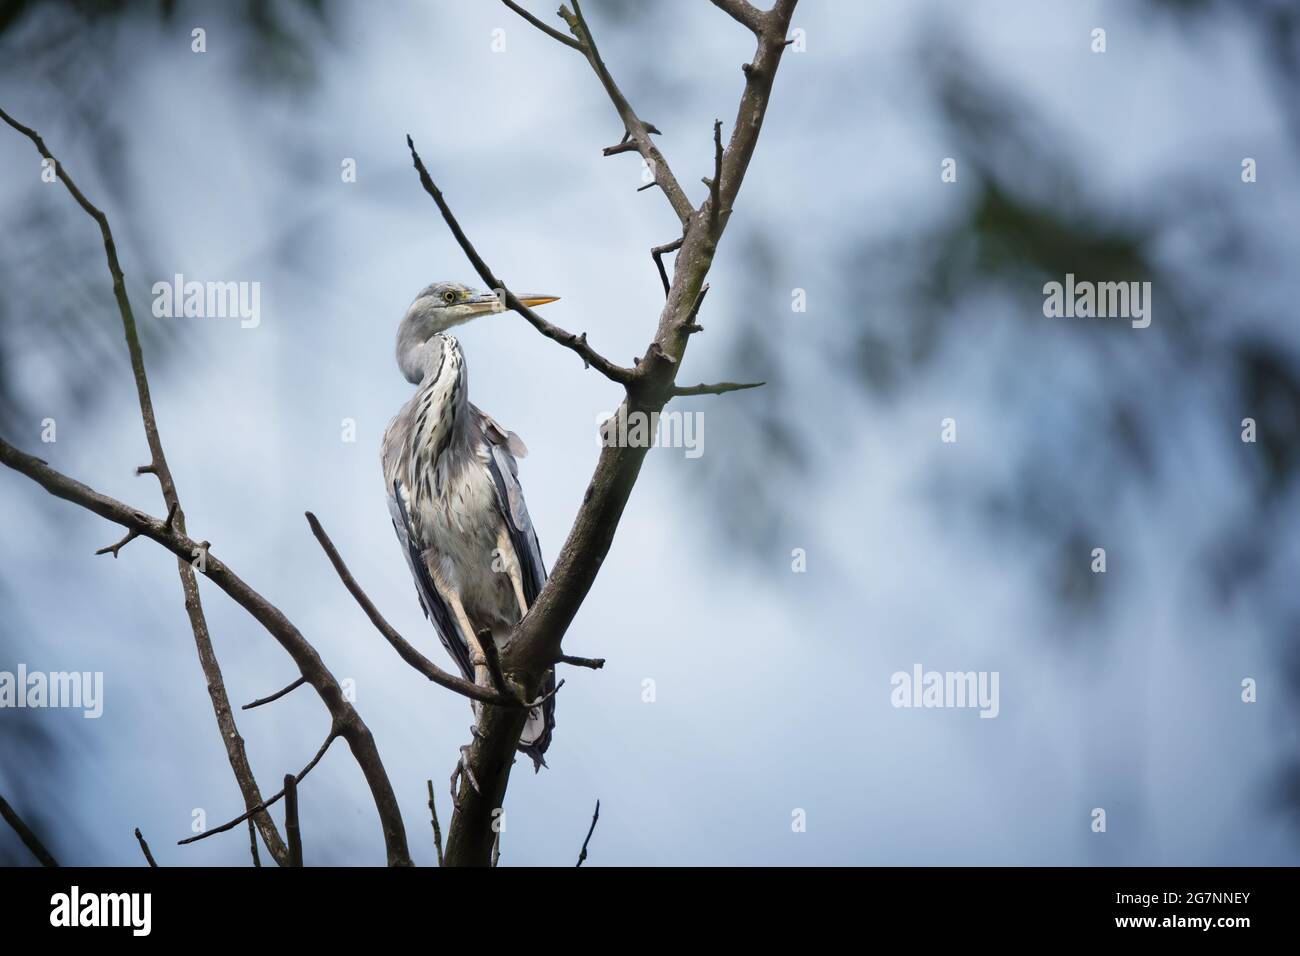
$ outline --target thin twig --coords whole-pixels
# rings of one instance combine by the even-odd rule
[[[585,334],[578,336],[552,324],[521,303],[487,265],[463,231],[440,191],[433,181],[414,146],[412,138],[408,134],[407,141],[422,187],[435,201],[446,223],[483,282],[503,295],[506,306],[522,315],[542,334],[577,353],[587,366],[595,368],[612,381],[625,385],[632,381],[633,371],[611,362],[588,345]]]
[[[637,148],[655,176],[654,184],[661,188],[682,224],[688,223],[694,211],[690,202],[661,152],[651,139],[651,127],[639,117],[617,85],[600,55],[578,0],[573,0],[573,11],[562,5],[558,14],[566,21],[571,33],[582,44],[583,52],[596,74],[619,115],[629,138],[637,144]]]
[[[139,337],[108,217],[87,199],[35,130],[19,123],[0,108],[0,119],[30,140],[42,157],[52,164],[58,178],[79,205],[98,225],[126,342],[144,429],[150,453],[149,472],[156,475],[168,510],[167,527],[185,535],[186,526],[177,491],[163,447],[153,405]],[[187,612],[209,695],[230,766],[247,807],[260,802],[261,795],[233,716],[220,667],[211,640],[194,569],[188,555],[178,558],[177,567]],[[280,860],[287,851],[269,815],[257,817],[257,824],[270,851]],[[99,553],[116,553],[131,539],[129,534],[122,542]]]
[[[697,319],[705,297],[710,289],[709,283],[704,283],[701,288],[690,310],[682,322],[681,329],[687,335],[698,332],[703,331],[703,327],[698,324]]]
[[[289,857],[288,866],[300,868],[303,866],[303,852],[298,811],[298,804],[297,781],[293,774],[285,774],[283,788],[285,803],[285,827],[286,841],[289,848]]]
[[[119,551],[139,535],[138,531],[132,529],[120,540],[116,544],[104,547],[96,551],[95,555],[111,554],[116,559]]]
[[[242,710],[249,710],[275,701],[285,696],[294,690],[306,683],[306,678],[301,676],[299,678],[280,690],[266,697],[258,699],[250,703],[243,705]]]
[[[154,868],[159,867],[151,852],[149,847],[138,826],[134,831],[136,837],[149,866]]]
[[[186,845],[200,841],[229,830],[248,819],[255,813],[264,811],[285,796],[285,788],[281,790],[251,810],[225,823],[192,837],[180,840],[177,845]],[[321,760],[331,744],[341,734],[333,730],[310,762],[293,778],[296,784],[300,783],[305,777]]]
[[[345,586],[381,634],[407,663],[429,680],[445,688],[472,699],[501,706],[520,707],[524,705],[513,698],[476,685],[441,669],[401,636],[386,620],[356,581],[329,537],[314,514],[307,512],[306,517],[313,533]]]
[[[511,0],[502,0],[506,6],[540,30],[554,39],[567,46],[580,52],[584,52],[582,46],[578,41],[566,36],[548,25]]]
[[[588,845],[595,828],[599,815],[600,803],[599,798],[596,803],[590,827],[582,846],[580,854],[578,858],[576,866],[581,867],[588,855]]]
[[[652,248],[651,253],[657,267],[664,289],[666,299],[671,291],[670,281],[663,263],[662,256],[667,253],[677,251],[684,243],[685,235],[666,244]]]
[[[428,804],[431,814],[431,819],[434,839],[438,863],[439,868],[443,865],[443,858],[442,837],[436,810],[433,785],[431,778],[427,782],[429,799]]]
[[[243,608],[287,651],[331,715],[333,732],[343,737],[363,774],[381,824],[389,866],[411,866],[400,808],[371,732],[313,646],[286,616],[215,556],[207,556],[205,577]],[[191,538],[159,520],[70,478],[0,439],[0,463],[28,477],[50,493],[127,528],[134,528],[188,563],[199,546]],[[269,847],[267,829],[262,827],[258,813],[259,830]],[[259,799],[249,810],[257,814],[263,802]],[[273,825],[270,830],[273,839],[283,845]],[[276,856],[277,863],[287,857],[287,846],[283,857]]]
[[[492,868],[498,867],[501,857],[501,831],[498,829],[495,834],[493,845],[491,863]]]
[[[561,655],[557,662],[570,665],[592,669],[600,669],[604,667],[606,660],[602,658],[587,658],[568,655]]]
[[[59,867],[58,863],[35,834],[18,815],[4,798],[0,795],[0,815],[17,834],[25,845],[42,865],[46,867]]]
[[[749,383],[741,383],[724,382],[713,384],[701,384],[687,387],[679,386],[674,386],[671,393],[673,397],[703,395],[717,395],[735,391],[744,390],[760,387],[766,384],[765,382]]]

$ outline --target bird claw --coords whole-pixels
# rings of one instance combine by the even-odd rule
[[[457,787],[457,780],[463,776],[477,795],[481,792],[473,772],[469,766],[468,758],[469,744],[459,748],[461,756],[451,774],[450,783],[451,795],[454,803],[458,802],[459,798]]]

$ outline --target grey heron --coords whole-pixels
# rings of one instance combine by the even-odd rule
[[[493,682],[479,637],[490,632],[494,647],[504,652],[513,627],[533,603],[547,578],[539,545],[517,477],[517,459],[527,454],[521,439],[469,402],[466,362],[460,344],[446,330],[484,315],[505,311],[499,296],[452,282],[438,282],[425,287],[410,305],[398,329],[396,355],[403,376],[418,389],[388,426],[383,439],[382,464],[393,524],[413,575],[421,606],[465,678],[490,688]],[[541,689],[547,698],[530,712],[518,746],[540,768],[555,725],[554,670],[550,670]],[[557,300],[555,295],[518,295],[529,307]]]

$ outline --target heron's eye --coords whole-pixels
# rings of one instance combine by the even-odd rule
[[[447,290],[443,295],[444,302],[449,305],[454,304],[457,300],[457,294],[453,291]]]

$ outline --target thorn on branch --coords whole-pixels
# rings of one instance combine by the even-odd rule
[[[258,699],[252,702],[242,706],[241,710],[249,710],[275,701],[285,696],[300,686],[306,683],[306,677],[300,677],[282,689],[266,697]]]
[[[157,467],[151,463],[137,467],[135,475],[140,476],[148,474],[157,475]]]
[[[658,181],[652,181],[638,187],[636,191],[639,192],[647,190],[654,187],[658,185]]]
[[[671,396],[676,397],[702,395],[720,395],[728,392],[751,389],[763,386],[766,382],[748,383],[738,383],[725,382],[713,384],[702,384],[688,387],[674,386]]]
[[[604,658],[588,658],[566,655],[562,655],[558,658],[557,662],[579,667],[589,668],[594,670],[603,668],[606,662]]]
[[[154,868],[159,867],[151,852],[149,847],[138,826],[134,831],[134,834],[137,839],[149,866]]]
[[[588,855],[588,845],[599,817],[600,801],[597,799],[590,827],[584,840],[576,866],[581,867]]]

